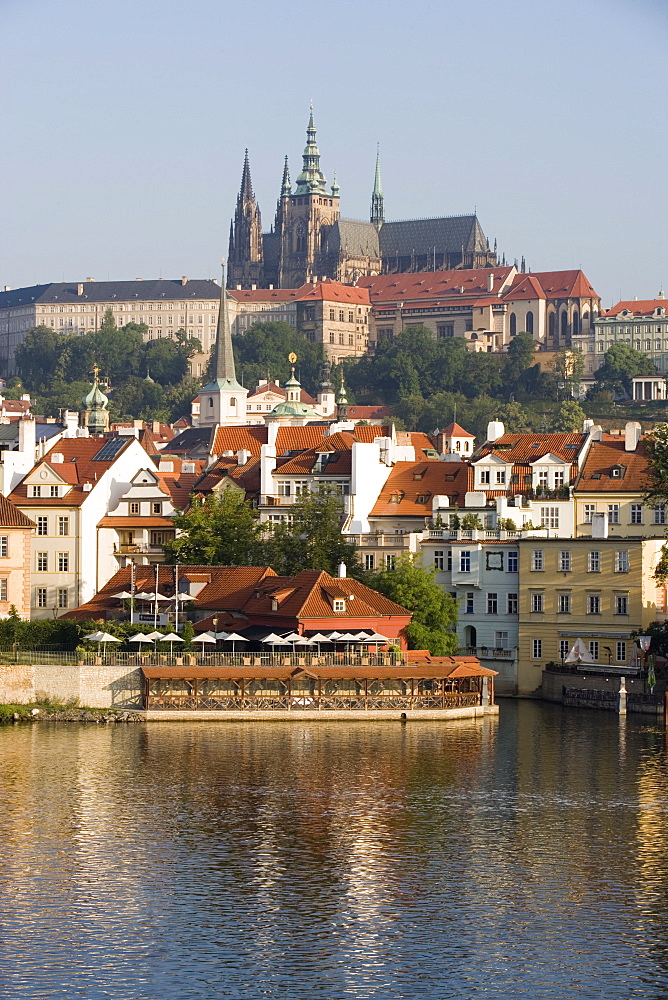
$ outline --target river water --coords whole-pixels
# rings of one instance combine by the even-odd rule
[[[55,725],[0,727],[0,996],[4,998],[228,998],[309,1000],[451,998],[664,998],[668,996],[668,768],[664,728],[650,720],[529,703],[503,702],[499,719],[450,723],[153,724],[106,727]]]

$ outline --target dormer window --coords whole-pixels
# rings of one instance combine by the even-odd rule
[[[612,478],[621,478],[622,471],[620,466],[612,466],[610,474]]]
[[[60,489],[58,485],[50,485],[50,498],[58,498],[60,495]]]
[[[129,502],[129,515],[140,515],[140,502]]]
[[[416,503],[421,504],[426,504],[432,494],[427,492],[427,493],[418,494],[416,497]]]
[[[481,469],[480,472],[480,481],[479,479],[481,485],[490,485],[490,469]]]
[[[33,498],[37,497],[41,497],[42,493],[41,492],[41,487],[40,485],[36,485],[31,487],[31,495]]]
[[[161,515],[162,511],[162,502],[152,502],[152,515]]]
[[[341,613],[345,612],[346,608],[346,601],[342,598],[334,598],[333,601],[333,611],[336,613]]]

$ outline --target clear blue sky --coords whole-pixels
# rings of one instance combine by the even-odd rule
[[[218,275],[240,178],[244,147],[249,146],[253,179],[267,229],[273,219],[284,154],[289,154],[293,180],[299,169],[309,102],[313,99],[323,169],[330,183],[336,170],[344,217],[368,218],[376,142],[380,143],[387,219],[469,213],[476,206],[484,231],[511,260],[524,254],[532,270],[583,267],[607,305],[621,297],[653,297],[663,284],[668,295],[667,84],[668,4],[663,0],[563,0],[559,3],[481,0],[477,3],[376,0],[299,5],[257,0],[231,4],[225,0],[117,0],[108,4],[87,0],[0,0],[3,178],[0,205],[0,287],[50,281]]]

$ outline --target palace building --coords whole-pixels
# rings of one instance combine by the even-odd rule
[[[493,267],[497,264],[496,248],[492,251],[475,214],[390,222],[386,221],[379,159],[377,155],[369,222],[342,218],[340,212],[340,189],[335,177],[329,188],[321,167],[312,108],[301,170],[293,187],[286,156],[274,222],[269,232],[262,233],[261,213],[252,185],[248,155],[246,151],[235,213],[230,229],[228,287],[234,289],[258,287],[296,288],[315,279],[328,278],[347,284],[356,282],[358,278],[377,274]]]

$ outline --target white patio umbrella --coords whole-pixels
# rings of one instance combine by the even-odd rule
[[[215,636],[207,632],[202,633],[193,637],[191,641],[201,643],[211,643],[215,644],[216,640]]]
[[[152,632],[147,634],[147,639],[161,641],[164,637],[163,633],[161,633],[156,630]]]
[[[169,641],[170,645],[170,657],[173,653],[173,643],[174,641],[182,643],[184,642],[183,638],[176,634],[172,632],[167,634],[163,636],[162,641]]]
[[[339,639],[342,634],[343,633],[341,633],[337,631],[332,631],[334,632],[329,633],[326,641],[335,642]]]
[[[131,599],[133,595],[129,592],[125,591],[121,591],[121,592],[111,595],[112,597],[120,599]]]
[[[329,642],[328,636],[327,636],[319,632],[310,637],[312,643],[315,643],[317,646],[318,655],[320,652],[320,644],[323,642]]]
[[[85,640],[99,643],[101,641],[101,637],[106,634],[98,630],[98,631],[92,633],[83,637]]]
[[[138,643],[147,642],[153,642],[153,639],[146,635],[140,632],[130,637],[128,641],[131,642],[140,642]]]
[[[310,644],[311,640],[307,637],[295,632],[293,632],[284,637],[285,641],[297,644]]]
[[[236,633],[232,632],[233,633],[226,634],[224,641],[232,641],[232,652],[235,653],[235,643],[238,641],[246,642],[250,640]]]
[[[145,601],[152,600],[152,594],[142,591],[135,594],[135,599]]]
[[[97,640],[98,644],[104,645],[109,642],[118,643],[123,641],[105,632],[101,632],[97,634]],[[106,651],[106,645],[105,647],[105,653]]]

